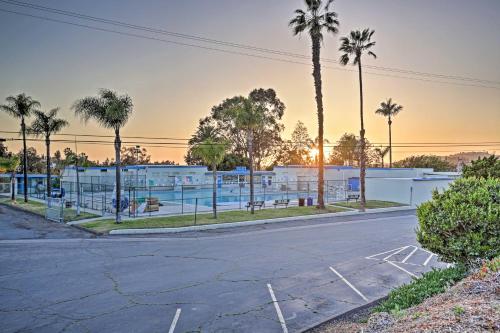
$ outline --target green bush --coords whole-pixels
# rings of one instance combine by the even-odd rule
[[[500,178],[500,160],[494,155],[490,155],[492,156],[481,158],[471,162],[471,165],[464,166],[463,171],[463,176],[466,177],[489,178]]]
[[[433,269],[432,271],[425,273],[420,277],[414,280],[410,283],[397,288],[390,292],[387,299],[378,306],[374,308],[373,312],[383,312],[396,313],[400,311],[419,304],[428,298],[445,291],[448,287],[453,285],[465,277],[467,273],[466,268],[462,265],[457,265],[457,266],[444,269]]]
[[[418,240],[423,247],[437,254],[446,262],[456,262],[470,266],[479,259],[490,259],[500,254],[500,179],[496,178],[482,179],[474,178],[461,178],[452,183],[449,189],[441,194],[435,191],[431,200],[419,206],[417,210],[417,214],[419,221],[419,226],[416,231]]]

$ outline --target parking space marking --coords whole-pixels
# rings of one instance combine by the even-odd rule
[[[401,248],[397,251],[389,255],[382,259],[385,261],[389,260],[387,259],[407,249],[410,246],[405,246]]]
[[[401,263],[405,263],[418,249],[416,246],[412,246],[415,248],[401,261]]]
[[[417,275],[416,275],[401,267],[394,263],[394,262],[386,260],[386,262],[397,268],[402,271],[416,278],[417,278]]]
[[[274,306],[278,316],[279,321],[281,325],[283,332],[284,333],[288,333],[288,330],[286,325],[285,320],[282,313],[277,300],[276,298],[273,290],[271,284],[267,284],[268,289],[270,293]]]
[[[389,253],[395,251],[402,249],[403,249],[403,247],[399,247],[401,248],[398,248],[386,251],[365,257],[367,259],[376,259],[374,258],[372,257],[378,256],[380,255]]]
[[[173,333],[175,329],[177,322],[180,316],[181,310],[179,307],[178,309],[177,309],[172,322],[170,328],[168,332],[171,333]]]
[[[430,254],[423,264],[423,266],[426,266],[434,255],[435,254],[431,253]]]
[[[329,267],[331,271],[335,273],[338,276],[353,290],[362,298],[367,302],[368,302],[368,299],[355,287],[339,273],[332,267]]]

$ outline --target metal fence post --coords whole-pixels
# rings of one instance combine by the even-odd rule
[[[128,215],[130,218],[131,214],[131,188],[129,185],[128,191],[129,189],[128,193],[129,191],[128,199],[129,197],[128,211]]]
[[[240,182],[239,184],[239,180],[238,179],[239,194],[239,207],[240,211],[242,207],[241,205],[242,201],[241,200],[241,190],[242,188]]]
[[[146,200],[151,200],[151,187],[149,187],[149,198]],[[151,216],[151,209],[148,209],[149,213],[149,216]],[[148,201],[146,204],[146,208],[148,205]]]
[[[185,185],[181,184],[181,214],[184,214],[184,186]]]
[[[195,208],[194,221],[194,225],[198,224],[197,223],[197,209],[198,203],[198,199],[196,196],[195,201]]]

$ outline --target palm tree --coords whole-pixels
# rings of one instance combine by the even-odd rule
[[[40,103],[28,96],[22,93],[15,96],[10,96],[5,99],[9,103],[5,105],[0,105],[0,108],[11,116],[17,119],[21,119],[21,130],[23,142],[23,177],[24,182],[23,186],[24,194],[24,201],[28,203],[28,188],[27,165],[27,157],[26,134],[26,128],[25,119],[29,117],[36,108],[40,107]]]
[[[361,211],[364,211],[366,206],[365,189],[366,160],[365,143],[365,132],[363,114],[363,95],[362,68],[361,57],[365,52],[376,59],[376,55],[370,50],[375,44],[371,39],[374,33],[374,30],[366,29],[362,31],[351,31],[350,36],[341,38],[341,45],[339,50],[345,53],[340,57],[340,63],[345,66],[349,63],[351,56],[353,60],[352,63],[358,66],[360,97],[360,119],[361,123],[360,136],[360,200]]]
[[[337,13],[330,11],[330,6],[333,0],[327,0],[324,6],[322,0],[305,0],[306,7],[306,11],[299,9],[295,10],[296,16],[289,22],[289,26],[293,27],[293,31],[294,35],[298,35],[307,30],[311,38],[312,44],[312,53],[313,73],[315,89],[317,109],[318,125],[318,153],[319,157],[318,170],[318,208],[324,209],[324,159],[323,140],[324,136],[323,123],[324,122],[322,88],[321,70],[320,57],[321,43],[323,39],[323,32],[334,34],[338,33],[338,26]]]
[[[380,160],[380,164],[383,169],[384,167],[384,159],[388,152],[389,152],[390,148],[391,147],[387,147],[383,148],[375,148],[374,151],[378,158],[379,156]]]
[[[216,204],[217,192],[217,167],[224,159],[226,151],[228,145],[224,142],[211,138],[209,138],[194,146],[192,151],[195,156],[203,160],[206,165],[210,165],[212,169],[213,177],[213,193],[212,199],[213,214],[215,220],[217,217],[217,208]]]
[[[386,102],[382,102],[379,108],[374,113],[382,115],[388,118],[389,134],[389,167],[392,168],[392,134],[391,132],[392,118],[398,114],[403,108],[403,106],[393,103],[391,98],[389,98]]]
[[[253,146],[254,132],[263,124],[264,118],[262,107],[251,99],[239,96],[237,102],[235,105],[229,112],[233,113],[236,127],[245,132],[247,137],[247,147],[249,159],[250,189],[250,206],[251,214],[254,214],[254,148]]]
[[[19,166],[20,162],[20,160],[18,156],[14,155],[15,156],[5,157],[1,157],[0,160],[0,169],[3,169],[8,172],[11,172],[11,199],[14,203],[15,199],[15,179],[16,171]]]
[[[51,157],[50,150],[50,136],[59,132],[65,127],[69,125],[67,121],[63,119],[57,118],[57,114],[60,108],[55,108],[46,113],[39,110],[35,110],[33,111],[35,118],[28,130],[29,133],[38,136],[44,136],[45,140],[46,148],[46,157],[47,193],[47,201],[51,196],[51,170],[50,161]]]
[[[101,89],[97,97],[86,97],[75,102],[73,106],[76,115],[80,117],[85,122],[93,118],[100,126],[114,130],[115,136],[114,146],[115,150],[116,184],[116,210],[115,215],[116,223],[121,223],[121,218],[120,214],[121,208],[121,184],[120,155],[121,147],[120,130],[127,122],[133,110],[133,104],[131,98],[127,95],[118,96],[116,92],[106,89]]]

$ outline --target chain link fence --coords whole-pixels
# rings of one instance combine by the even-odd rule
[[[135,186],[126,183],[122,185],[121,214],[128,217],[139,217],[159,215],[174,215],[210,212],[212,207],[213,184],[163,186]],[[61,181],[61,188],[64,193],[64,209],[74,209],[78,206],[87,212],[102,216],[113,216],[117,205],[115,198],[115,186],[111,184],[95,183],[78,183],[71,181]],[[254,183],[254,202],[258,202],[261,209],[279,207],[283,207],[282,203],[286,202],[288,206],[309,205],[317,205],[318,181],[295,181],[291,182]],[[239,210],[245,210],[249,209],[250,193],[250,184],[241,182],[228,184],[217,184],[216,202],[218,211]],[[352,190],[347,181],[339,180],[325,180],[324,185],[324,199],[326,203],[333,203],[346,200],[349,194],[357,193],[357,189]]]

